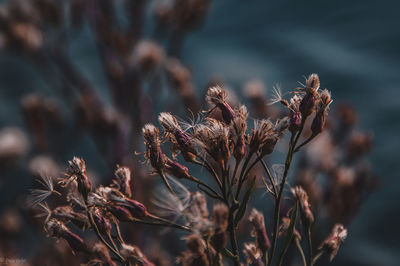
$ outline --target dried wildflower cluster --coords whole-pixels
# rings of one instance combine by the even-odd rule
[[[158,118],[161,130],[152,124],[146,124],[142,130],[146,150],[144,155],[154,173],[160,176],[168,190],[155,197],[154,203],[158,209],[155,215],[142,203],[134,199],[131,188],[131,173],[129,168],[118,166],[111,185],[94,187],[87,173],[85,161],[75,157],[70,161],[64,177],[58,183],[66,192],[65,205],[52,208],[45,202],[47,197],[58,193],[51,178],[43,178],[42,184],[48,189],[33,190],[33,203],[39,205],[44,211],[46,232],[51,236],[65,240],[74,252],[86,257],[90,265],[94,263],[113,265],[117,263],[128,265],[153,265],[138,247],[126,244],[120,229],[120,223],[138,223],[176,228],[189,234],[185,237],[187,249],[177,259],[183,265],[222,265],[230,260],[235,266],[244,261],[250,265],[281,265],[290,246],[295,243],[304,265],[312,265],[326,252],[332,260],[348,233],[342,224],[336,224],[331,233],[318,248],[319,253],[314,256],[311,229],[315,220],[307,192],[300,186],[290,188],[293,204],[285,216],[281,216],[281,204],[293,156],[304,146],[323,131],[329,105],[332,101],[328,90],[319,91],[319,80],[317,74],[311,74],[303,88],[299,89],[290,100],[278,99],[289,111],[286,116],[275,121],[268,119],[255,120],[252,129],[248,130],[248,114],[245,106],[233,107],[226,101],[226,92],[219,86],[210,87],[206,95],[206,100],[210,105],[202,122],[188,126],[170,113],[161,113]],[[273,220],[274,227],[267,231],[263,213],[253,208],[247,219],[254,242],[240,243],[237,236],[239,223],[243,220],[257,181],[261,182],[274,201],[275,209]],[[273,152],[277,143],[281,140],[287,131],[291,134],[286,160],[282,174],[270,170],[264,158]],[[90,245],[70,228],[69,223],[82,230],[89,229],[96,234],[99,242]],[[188,163],[204,168],[212,182],[206,176],[196,177],[189,172],[189,168],[178,161],[179,154]],[[182,183],[195,183],[198,190],[192,192]],[[171,157],[167,154],[164,146],[168,141],[172,150]],[[263,166],[265,174],[260,174],[254,171],[259,164]],[[211,200],[215,201],[210,215],[207,204]],[[307,128],[311,135],[305,138],[300,138]],[[308,246],[308,257],[306,258],[303,246]],[[306,123],[309,117],[312,123]]]

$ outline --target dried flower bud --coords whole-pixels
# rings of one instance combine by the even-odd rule
[[[291,191],[294,197],[299,201],[301,209],[305,219],[306,219],[308,223],[312,224],[314,221],[314,217],[312,212],[310,208],[310,205],[308,200],[308,196],[307,194],[302,187],[298,186],[292,188]]]
[[[196,210],[200,212],[201,217],[206,218],[208,217],[209,213],[207,207],[207,202],[205,196],[201,192],[197,191],[192,194],[191,195],[191,201],[190,208],[196,208]]]
[[[145,73],[153,71],[157,69],[161,63],[164,57],[164,52],[161,46],[153,41],[143,40],[138,42],[134,48],[131,60],[132,64],[139,69]]]
[[[194,234],[187,236],[186,241],[187,251],[183,252],[181,257],[180,258],[180,262],[181,260],[183,266],[208,266],[209,262],[207,256],[205,252],[206,248],[206,244],[205,242],[200,235]]]
[[[320,93],[320,97],[319,108],[315,116],[311,125],[311,128],[313,136],[315,136],[322,132],[323,128],[324,128],[328,110],[329,106],[332,102],[331,96],[329,91],[325,89]]]
[[[334,257],[335,257],[337,253],[341,243],[344,241],[347,236],[347,231],[342,224],[335,224],[330,235],[326,238],[319,248],[325,250],[325,251],[330,253],[330,261],[332,261]]]
[[[165,157],[166,161],[165,168],[166,171],[171,174],[178,178],[182,179],[186,179],[193,180],[196,179],[190,175],[187,167],[177,162],[172,160],[167,157]]]
[[[158,119],[161,125],[165,130],[165,131],[173,136],[172,142],[176,142],[176,145],[181,152],[186,161],[191,162],[195,160],[196,156],[196,152],[194,147],[194,143],[192,138],[189,134],[182,130],[177,120],[172,114],[163,112],[159,115]]]
[[[226,230],[228,226],[228,216],[229,212],[228,207],[224,204],[216,204],[213,209],[213,213],[212,217],[215,229],[213,235],[211,239],[211,242],[216,251],[219,252],[225,247],[227,240],[227,234]]]
[[[131,178],[131,172],[129,168],[127,167],[123,167],[117,166],[117,170],[115,171],[115,175],[117,179],[116,182],[120,191],[125,195],[130,198],[132,196],[132,192],[130,184]]]
[[[110,255],[107,247],[103,244],[99,242],[95,244],[92,249],[93,253],[103,262],[107,264],[105,265],[112,266],[116,266],[118,265],[114,262],[113,261]]]
[[[224,170],[227,165],[228,161],[230,157],[229,142],[229,128],[219,121],[211,118],[206,118],[206,125],[199,125],[195,130],[195,137],[199,142],[199,146],[203,148]]]
[[[89,222],[86,215],[81,213],[75,212],[72,208],[72,207],[68,205],[66,206],[60,206],[56,208],[52,211],[52,217],[53,217],[60,220],[64,222],[68,222],[70,221],[78,227],[82,229],[84,229],[88,227]]]
[[[262,255],[260,251],[254,243],[245,243],[244,246],[243,252],[245,255],[247,259],[247,265],[252,266],[265,266],[262,260]]]
[[[314,93],[315,92],[319,89],[320,85],[320,83],[319,78],[317,74],[311,74],[306,80],[306,86],[305,88],[306,92],[310,92]]]
[[[146,124],[143,128],[142,130],[145,141],[146,151],[146,159],[149,160],[152,167],[158,171],[160,171],[164,166],[165,165],[164,156],[161,149],[159,137],[159,130],[154,125],[150,124]]]
[[[132,216],[136,218],[142,218],[148,215],[147,209],[144,204],[141,203],[135,200],[130,199],[126,199],[126,203],[122,205],[125,207],[129,210]]]
[[[147,258],[137,246],[122,244],[121,253],[122,256],[127,260],[130,265],[147,266],[156,266],[151,262],[147,259]]]
[[[291,110],[289,117],[290,117],[290,121],[289,130],[294,134],[300,129],[301,125],[301,119],[302,121],[301,113],[297,111],[293,112]]]
[[[306,93],[302,99],[299,106],[299,109],[302,115],[302,118],[305,119],[314,112],[315,107],[316,103],[316,97],[314,94],[310,93]]]
[[[95,223],[99,230],[103,235],[110,235],[112,227],[112,226],[108,219],[104,217],[104,215],[100,208],[94,208],[93,214],[93,218]]]
[[[233,119],[234,119],[236,115],[234,111],[226,101],[226,93],[222,88],[217,85],[218,86],[210,87],[208,90],[206,95],[206,99],[209,103],[214,105],[219,109],[220,109],[223,119],[226,124],[230,124]]]
[[[288,128],[289,124],[287,119],[278,120],[275,125],[269,120],[262,119],[264,120],[256,120],[254,123],[254,127],[252,130],[251,135],[249,139],[249,143],[250,153],[254,153],[260,150],[261,154],[261,157],[270,154],[274,151],[275,146],[282,136],[284,131]]]
[[[266,231],[264,220],[264,216],[260,212],[255,209],[252,209],[249,219],[250,222],[253,226],[252,236],[257,238],[256,239],[257,243],[257,247],[264,253],[266,253],[271,246],[271,244]]]
[[[237,162],[241,161],[245,156],[246,154],[245,133],[247,129],[247,120],[248,114],[246,106],[243,105],[237,110],[236,115],[231,126],[232,136],[234,148],[233,150],[233,154]]]
[[[88,250],[82,238],[81,238],[77,235],[73,233],[61,222],[55,219],[50,219],[46,224],[46,229],[49,234],[50,235],[57,238],[62,238],[66,240],[71,248],[76,252],[80,251],[83,252],[87,252]]]
[[[78,183],[78,189],[81,194],[86,201],[88,195],[91,190],[91,183],[89,179],[86,174],[86,168],[85,161],[82,159],[75,157],[74,157],[72,161],[69,161],[69,167],[67,170],[67,175],[70,178],[76,179]]]
[[[130,222],[134,219],[130,212],[127,208],[113,204],[109,204],[108,206],[107,204],[107,210],[113,214],[119,221],[124,222]]]

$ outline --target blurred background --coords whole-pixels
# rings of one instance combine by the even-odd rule
[[[400,104],[398,86],[400,82],[400,20],[398,16],[400,5],[399,1],[313,1],[217,0],[196,8],[195,12],[182,11],[175,21],[168,17],[168,10],[174,1],[89,1],[12,0],[1,1],[0,22],[0,155],[0,216],[18,220],[19,227],[14,234],[2,233],[0,242],[12,244],[15,257],[33,259],[44,239],[44,233],[33,229],[38,228],[31,213],[23,210],[26,195],[34,183],[34,176],[41,171],[58,173],[64,170],[67,162],[75,155],[84,158],[101,183],[113,174],[116,163],[128,164],[135,170],[141,157],[133,156],[134,151],[143,151],[139,130],[145,122],[155,121],[159,112],[166,110],[184,115],[199,111],[207,85],[217,81],[236,94],[240,102],[246,102],[251,95],[243,88],[250,80],[263,82],[261,96],[270,95],[273,86],[279,84],[284,92],[299,86],[310,73],[319,73],[322,88],[328,88],[333,94],[333,113],[340,105],[351,104],[358,113],[358,128],[373,137],[373,150],[367,158],[374,173],[379,176],[379,185],[363,201],[355,216],[348,225],[349,236],[332,265],[399,265],[400,208],[398,195],[400,164],[396,151],[400,150],[399,129]],[[134,189],[146,188],[146,177]]]

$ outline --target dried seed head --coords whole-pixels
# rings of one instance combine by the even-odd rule
[[[127,208],[113,204],[108,204],[107,206],[107,210],[118,220],[122,222],[130,222],[134,219],[130,212]]]
[[[307,222],[311,224],[314,222],[314,217],[312,212],[310,206],[308,199],[308,195],[307,194],[301,186],[297,186],[293,188],[292,187],[291,191],[294,197],[299,201],[303,215]]]
[[[217,107],[221,111],[223,119],[226,124],[230,124],[233,119],[234,119],[236,115],[234,111],[228,103],[227,104],[226,97],[226,93],[222,88],[217,85],[218,86],[210,87],[208,90],[206,96],[206,101],[210,104],[214,105],[214,107]]]
[[[49,176],[43,175],[41,175],[39,179],[35,179],[44,187],[41,189],[32,189],[30,190],[30,194],[28,198],[28,204],[29,206],[33,206],[39,204],[44,201],[44,200],[50,196],[55,193],[60,195],[59,192],[54,189],[54,187],[53,178]]]
[[[332,102],[331,95],[329,91],[325,89],[320,93],[320,95],[319,108],[315,116],[311,125],[312,134],[315,136],[322,132],[323,128],[324,128],[329,106]]]
[[[71,206],[67,205],[65,206],[60,206],[54,209],[52,212],[51,216],[64,222],[71,222],[81,229],[84,229],[88,227],[89,223],[89,222],[86,215],[81,213],[75,212],[72,208]]]
[[[299,106],[299,109],[302,115],[302,118],[305,119],[314,112],[315,107],[316,103],[316,97],[314,94],[310,93],[306,93],[302,99]]]
[[[185,160],[190,162],[195,160],[196,154],[192,137],[187,133],[183,131],[176,118],[172,114],[168,113],[160,113],[159,118],[158,118],[161,125],[165,130],[167,132],[167,136],[171,135],[170,139],[172,143],[174,143],[178,150],[180,150]]]
[[[330,261],[332,261],[334,257],[335,257],[342,242],[346,239],[347,235],[347,231],[342,224],[335,224],[330,235],[326,238],[319,248],[325,250],[325,251],[330,253]]]
[[[165,170],[170,174],[180,179],[187,179],[191,180],[196,179],[190,175],[187,167],[177,162],[172,160],[167,157],[165,157],[166,161],[165,166]]]
[[[227,241],[227,235],[226,230],[228,226],[228,212],[229,214],[228,207],[224,204],[217,204],[215,205],[214,205],[212,218],[214,225],[214,231],[211,240],[212,245],[218,253],[222,248],[226,247],[225,246]]]
[[[217,85],[209,88],[206,95],[206,101],[210,104],[216,105],[222,103],[224,103],[226,100],[226,93],[221,87]]]
[[[264,266],[264,264],[262,261],[262,254],[255,244],[253,243],[245,243],[244,246],[243,252],[245,255],[247,259],[247,265],[256,266]]]
[[[206,248],[206,244],[205,242],[200,235],[194,234],[190,235],[186,238],[186,243],[187,249],[191,252],[196,254],[200,254],[204,253]]]
[[[305,88],[306,92],[316,93],[320,86],[320,83],[319,78],[317,74],[311,74],[306,80],[306,86]]]
[[[130,265],[150,266],[154,266],[154,264],[150,262],[147,258],[137,246],[122,244],[121,253],[122,256],[127,260]]]
[[[249,143],[250,153],[254,153],[261,149],[264,145],[267,140],[274,134],[273,125],[273,124],[270,120],[266,120],[265,119],[261,120],[255,120],[254,123],[254,127],[251,132],[251,137],[250,135]]]
[[[51,236],[58,238],[62,238],[67,241],[69,245],[75,252],[79,251],[83,252],[87,252],[87,248],[82,238],[81,238],[77,235],[73,233],[61,222],[55,219],[50,219],[46,224],[46,230],[49,234]]]
[[[156,70],[161,63],[164,57],[164,52],[161,46],[154,42],[146,40],[138,42],[134,48],[131,59],[132,65],[136,67],[140,70],[146,73]]]
[[[69,184],[72,180],[76,180],[78,184],[78,190],[85,200],[86,200],[88,195],[92,189],[91,182],[87,176],[86,173],[86,165],[84,160],[73,156],[73,160],[69,161],[69,166],[66,172],[67,177],[67,181],[60,181],[65,184]]]
[[[201,192],[195,191],[197,192],[192,193],[191,197],[191,201],[190,208],[195,208],[196,210],[196,211],[200,212],[201,217],[206,218],[208,217],[209,213],[207,207],[207,202],[205,196]]]
[[[177,120],[171,113],[163,112],[159,114],[158,119],[158,120],[161,125],[167,132],[172,133],[173,133],[178,130],[181,131],[182,131],[182,129],[179,124]]]
[[[194,136],[198,141],[199,147],[203,148],[206,152],[210,156],[225,169],[226,166],[230,157],[229,142],[229,128],[227,127],[219,121],[211,118],[206,118],[206,125],[199,125],[195,130]]]
[[[112,259],[110,255],[107,247],[103,244],[99,242],[98,242],[93,246],[92,250],[95,255],[103,262],[107,264],[109,266],[115,266],[117,265]]]
[[[150,124],[146,124],[143,128],[142,130],[145,141],[144,141],[146,148],[146,152],[145,156],[147,160],[149,160],[152,167],[158,171],[159,171],[163,168],[165,163],[164,160],[164,156],[161,149],[159,137],[159,130],[154,125]]]
[[[289,125],[289,129],[292,133],[293,134],[297,132],[300,129],[302,120],[301,112],[299,110],[299,106],[302,99],[297,95],[294,95],[290,100],[289,111],[290,109],[289,119],[290,117]]]
[[[186,240],[187,251],[183,252],[179,259],[183,266],[208,266],[209,262],[207,256],[205,252],[206,248],[206,244],[205,242],[200,235],[196,234],[192,234],[187,237]]]
[[[128,197],[130,197],[132,196],[132,192],[130,184],[131,178],[131,172],[129,168],[127,167],[122,167],[118,165],[117,164],[117,169],[114,174],[115,174],[116,179],[117,178],[114,183],[118,186],[119,191],[121,192]]]
[[[96,208],[93,209],[93,215],[94,221],[98,228],[100,232],[101,233],[105,235],[110,235],[112,227],[111,223],[110,222],[105,216],[102,210],[101,209],[96,207]]]
[[[238,162],[244,158],[246,154],[245,133],[247,129],[247,120],[248,114],[246,106],[242,105],[237,111],[236,113],[236,117],[235,117],[231,126],[232,138],[233,143],[234,147],[233,150],[233,154],[237,162]]]
[[[252,236],[257,238],[256,239],[257,243],[257,247],[264,253],[268,251],[268,250],[271,246],[271,244],[266,231],[264,220],[264,216],[260,212],[253,208],[249,217],[249,221],[253,226]]]

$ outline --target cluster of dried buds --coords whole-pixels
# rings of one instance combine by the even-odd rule
[[[39,216],[45,217],[44,227],[49,236],[65,240],[74,252],[82,255],[89,265],[116,265],[120,263],[127,265],[154,265],[146,257],[137,246],[128,245],[123,238],[120,228],[120,223],[145,223],[157,225],[172,226],[187,230],[187,228],[161,218],[148,212],[144,204],[132,198],[131,179],[131,172],[129,168],[118,166],[115,172],[115,178],[110,186],[100,186],[94,188],[86,170],[86,165],[83,159],[74,157],[69,163],[65,176],[55,184],[52,178],[43,176],[40,182],[45,189],[33,189],[31,203],[39,206],[42,212]],[[77,231],[83,232],[88,229],[92,230],[98,238],[98,242],[90,245]],[[46,201],[53,194],[64,197],[65,205],[61,205],[51,208]],[[58,186],[66,193],[62,194],[54,189]]]
[[[160,207],[164,215],[174,215],[185,220],[185,224],[195,232],[187,240],[188,250],[179,258],[184,265],[217,265],[222,263],[221,254],[231,259],[236,266],[240,263],[240,254],[236,235],[239,223],[244,216],[248,203],[256,182],[257,176],[252,177],[252,169],[261,161],[268,178],[259,177],[276,202],[272,243],[266,229],[263,215],[253,208],[249,220],[253,227],[252,235],[257,238],[255,242],[246,244],[243,251],[247,258],[248,263],[255,265],[269,265],[277,260],[274,254],[277,244],[278,236],[286,236],[286,246],[282,252],[285,254],[289,245],[294,242],[302,252],[300,231],[296,229],[298,211],[302,214],[304,227],[311,227],[315,221],[307,193],[300,187],[291,188],[295,204],[291,209],[291,217],[282,217],[282,224],[280,225],[280,205],[293,155],[323,131],[329,107],[332,102],[329,90],[319,90],[320,83],[317,74],[312,74],[306,80],[306,84],[301,88],[295,89],[294,95],[289,101],[282,98],[282,94],[277,90],[275,102],[281,102],[289,111],[288,115],[273,122],[269,119],[255,120],[253,128],[248,133],[248,112],[244,104],[236,108],[228,104],[226,92],[220,86],[213,86],[208,89],[206,99],[210,106],[208,110],[203,112],[202,122],[192,124],[181,122],[171,113],[161,113],[158,119],[164,134],[160,135],[160,129],[152,124],[145,125],[142,130],[146,148],[145,157],[152,167],[162,178],[170,193],[167,200],[158,199],[155,203]],[[262,158],[274,152],[277,143],[283,138],[286,130],[290,131],[291,137],[286,162],[282,173],[273,175]],[[207,184],[206,179],[194,177],[187,167],[177,161],[179,153],[187,163],[203,166],[214,181],[215,186]],[[200,197],[196,195],[205,195],[220,202],[214,206],[212,219],[208,218],[205,201],[201,206],[202,211],[193,212],[194,199]],[[205,194],[191,193],[178,179],[196,183],[199,190]],[[165,142],[169,142],[172,153],[170,158],[162,147]],[[310,133],[308,138],[303,138],[302,132]],[[311,264],[312,258],[312,245],[309,249]],[[230,249],[228,249],[228,240],[230,240]],[[306,123],[311,116],[311,123]],[[203,264],[196,264],[198,259]],[[304,140],[298,145],[300,139]]]
[[[281,264],[290,246],[295,243],[306,265],[312,265],[325,252],[333,258],[347,233],[343,226],[336,225],[332,233],[319,248],[320,252],[313,257],[311,229],[315,220],[307,192],[300,186],[291,188],[293,203],[286,216],[281,216],[281,202],[292,158],[301,148],[322,132],[331,100],[328,90],[319,91],[319,78],[313,73],[306,81],[306,85],[289,100],[278,98],[289,110],[289,115],[275,121],[268,119],[255,120],[253,128],[248,132],[248,114],[245,106],[233,107],[227,102],[226,92],[219,86],[210,87],[206,95],[206,100],[210,105],[202,122],[193,124],[181,122],[171,113],[161,113],[158,118],[163,134],[154,124],[146,124],[142,130],[146,150],[143,155],[155,174],[159,175],[168,190],[156,194],[153,203],[158,209],[157,215],[150,212],[144,204],[132,198],[131,173],[128,167],[118,167],[112,185],[94,188],[86,170],[85,161],[75,157],[70,162],[64,178],[58,182],[66,191],[67,205],[51,209],[43,200],[54,193],[58,194],[50,178],[43,178],[41,183],[49,189],[33,191],[34,203],[39,204],[45,211],[45,228],[49,235],[66,240],[73,250],[89,256],[92,263],[99,261],[110,264],[116,262],[134,265],[153,265],[137,247],[126,244],[120,231],[120,222],[139,223],[180,229],[190,233],[185,237],[187,249],[177,259],[184,265],[222,265],[228,258],[235,265],[241,265],[241,247],[249,265],[262,265]],[[273,219],[274,227],[268,233],[263,214],[253,208],[247,220],[253,229],[251,235],[256,240],[251,243],[238,243],[239,224],[245,216],[248,204],[258,179],[274,199],[275,211]],[[287,130],[291,136],[283,172],[272,174],[264,158],[272,153]],[[91,247],[77,234],[67,227],[68,222],[83,230],[90,228],[102,243]],[[183,163],[178,161],[179,153],[186,162],[204,168],[214,184],[205,177],[195,177]],[[304,254],[301,234],[304,231],[308,245],[308,260]],[[217,201],[214,205],[210,216],[207,205],[207,198]],[[310,136],[298,144],[302,131],[312,131]],[[266,177],[254,171],[254,167],[259,164],[263,166]],[[185,183],[195,183],[198,190],[191,192]],[[280,257],[275,256],[278,248],[277,241],[283,241]],[[171,156],[162,148],[166,142],[170,142]],[[311,126],[305,120],[313,115]],[[297,229],[298,225],[304,225],[304,230]]]

